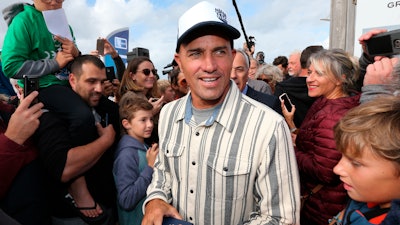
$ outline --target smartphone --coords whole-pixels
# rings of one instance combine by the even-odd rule
[[[114,68],[113,66],[109,66],[111,67],[106,67],[106,72],[107,80],[108,80],[112,83],[113,80],[116,79]]]
[[[292,111],[292,107],[293,105],[290,99],[287,94],[288,93],[284,93],[280,95],[279,98],[282,102],[283,101],[288,112]]]
[[[39,90],[39,78],[30,78],[26,75],[23,76],[24,80],[24,90],[23,88],[24,93],[24,97],[28,96],[31,92],[38,90]],[[37,103],[38,103],[38,99],[36,97],[32,102],[31,106]]]
[[[98,54],[103,56],[104,54],[104,40],[100,38],[98,40],[97,38],[97,43],[96,48],[98,52]]]
[[[109,116],[107,112],[105,115],[101,117],[101,119],[100,123],[102,126],[103,127],[107,127],[109,124]]]
[[[162,224],[163,225],[193,225],[193,224],[187,221],[176,219],[172,217],[164,217]]]

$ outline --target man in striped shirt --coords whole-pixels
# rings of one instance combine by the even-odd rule
[[[143,225],[152,224],[161,225],[163,217],[172,217],[185,220],[196,225],[211,224],[219,225],[226,224],[299,224],[299,212],[300,204],[298,171],[289,130],[283,118],[270,108],[243,95],[230,79],[232,64],[236,52],[233,48],[233,40],[240,37],[239,31],[228,24],[226,14],[222,10],[207,2],[200,2],[181,16],[179,22],[178,39],[175,59],[184,74],[190,89],[189,94],[178,100],[164,106],[161,112],[159,124],[160,152],[154,168],[153,180],[148,189],[144,209]]]

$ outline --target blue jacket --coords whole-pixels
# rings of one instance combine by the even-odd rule
[[[115,159],[113,169],[113,173],[116,185],[117,193],[119,221],[121,225],[125,225],[140,224],[143,217],[142,209],[142,205],[146,195],[146,191],[151,181],[153,170],[147,163],[146,155],[147,147],[134,138],[128,135],[124,135],[119,142],[115,155]]]
[[[9,78],[4,75],[2,68],[1,61],[0,62],[0,93],[3,94],[7,95],[8,97],[11,96],[15,96],[16,94],[10,82]]]
[[[362,202],[358,202],[353,200],[352,199],[346,209],[346,211],[343,218],[343,225],[373,225],[375,224],[369,222],[365,217],[364,214],[375,209],[376,209],[380,208],[378,206],[374,208],[369,208],[366,203]],[[382,225],[387,225],[400,224],[400,200],[394,200],[391,202],[391,206],[390,210],[383,221],[379,224]]]

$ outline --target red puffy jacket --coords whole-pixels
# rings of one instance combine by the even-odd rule
[[[360,95],[354,95],[354,96],[332,99],[321,97],[316,100],[309,110],[299,130],[296,140],[296,155],[301,181],[301,194],[303,195],[309,192],[319,184],[323,184],[323,188],[309,198],[305,204],[301,212],[301,219],[302,225],[323,224],[328,224],[328,220],[338,213],[339,211],[343,209],[347,201],[347,195],[338,176],[334,174],[333,168],[339,161],[341,157],[341,153],[336,150],[333,127],[345,114],[350,109],[360,104],[359,103]]]

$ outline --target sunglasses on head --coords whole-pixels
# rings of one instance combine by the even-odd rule
[[[153,73],[153,75],[157,75],[157,70],[155,69],[149,70],[151,69],[144,69],[141,71],[138,72],[142,72],[145,76],[149,76],[151,71]]]

